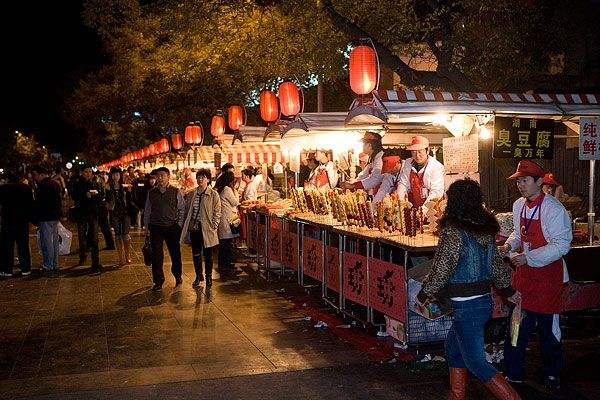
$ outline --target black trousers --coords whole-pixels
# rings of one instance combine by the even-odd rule
[[[226,272],[225,273],[233,271],[233,238],[229,239],[219,239],[218,264],[218,268],[220,273]]]
[[[182,268],[180,244],[181,228],[176,224],[169,226],[161,226],[150,224],[149,227],[152,250],[152,267],[153,283],[161,285],[164,283],[165,279],[163,268],[164,258],[163,243],[166,243],[171,260],[171,272],[176,279],[180,279],[182,274]]]
[[[190,231],[190,235],[192,250],[192,254],[195,272],[197,277],[203,276],[202,263],[202,256],[204,256],[204,274],[208,277],[212,277],[213,255],[213,251],[214,247],[205,248],[203,244],[203,239],[202,230],[196,231]]]
[[[99,223],[98,216],[94,214],[86,215],[81,217],[77,224],[79,247],[79,255],[80,261],[85,261],[87,249],[90,249],[92,260],[92,267],[96,267],[100,266],[98,240],[98,229]]]
[[[16,243],[17,248],[21,272],[27,272],[31,270],[31,257],[29,243],[29,224],[26,222],[5,222],[2,226],[0,234],[1,268],[2,272],[13,274],[14,260],[14,248]]]
[[[105,240],[106,247],[110,249],[115,249],[115,244],[112,232],[110,228],[110,224],[109,211],[104,207],[100,207],[99,209],[98,224],[103,235]]]

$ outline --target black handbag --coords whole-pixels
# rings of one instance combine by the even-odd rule
[[[152,265],[152,261],[153,255],[152,248],[149,236],[146,236],[144,244],[142,248],[142,251],[144,259],[144,263],[147,267]]]
[[[230,223],[230,229],[232,234],[235,235],[239,235],[241,230],[241,225],[239,222],[237,225],[232,223]]]

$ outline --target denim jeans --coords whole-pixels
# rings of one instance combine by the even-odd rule
[[[58,268],[59,248],[58,221],[45,221],[39,223],[40,241],[40,247],[43,259],[43,264],[42,268],[46,270],[57,270]]]
[[[562,364],[561,342],[554,336],[553,327],[554,315],[538,313],[526,310],[522,310],[522,318],[516,347],[511,346],[510,334],[509,330],[504,349],[506,373],[507,377],[514,380],[524,380],[524,369],[525,353],[529,338],[532,332],[537,328],[540,345],[540,350],[542,362],[542,373],[547,376],[559,377]]]
[[[492,303],[490,294],[481,297],[465,301],[452,301],[452,305],[454,313],[453,323],[445,342],[445,349],[449,367],[454,368],[466,368],[475,376],[483,382],[487,382],[498,372],[491,364],[486,361],[484,346],[484,330],[486,322],[491,318],[492,310]]]

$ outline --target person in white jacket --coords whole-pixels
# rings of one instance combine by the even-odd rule
[[[245,186],[241,196],[242,201],[249,200],[257,200],[258,196],[259,188],[262,183],[262,176],[258,176],[257,170],[253,167],[250,166],[242,170],[242,180],[245,184]]]
[[[441,198],[444,194],[444,168],[442,164],[430,155],[429,140],[422,136],[415,136],[411,138],[411,143],[407,148],[411,153],[411,157],[406,160],[401,170],[396,191],[400,199],[407,197],[409,202],[414,206],[419,207],[423,206],[428,201],[434,198]]]
[[[233,240],[240,234],[233,234],[231,227],[232,220],[238,219],[238,212],[237,208],[239,204],[238,196],[234,193],[235,178],[233,172],[223,172],[216,181],[215,186],[215,190],[219,193],[221,201],[221,217],[218,229],[219,244],[218,261],[218,268],[221,278],[233,275],[234,270],[233,259]]]
[[[572,239],[571,221],[565,208],[556,198],[542,191],[544,171],[541,167],[532,161],[525,160],[518,163],[517,171],[508,178],[516,180],[517,187],[522,196],[513,204],[513,217],[514,229],[501,250],[510,255],[510,260],[516,270],[513,276],[513,287],[521,293],[523,314],[518,335],[516,346],[512,346],[510,339],[506,341],[504,353],[507,379],[513,382],[521,382],[524,377],[524,360],[529,336],[535,328],[539,334],[542,368],[545,378],[545,384],[551,389],[558,389],[560,385],[561,355],[559,315],[562,309],[562,292],[565,284],[569,279],[563,256],[569,252]]]
[[[369,156],[369,160],[366,166],[359,174],[354,182],[345,182],[340,186],[344,189],[348,189],[352,190],[363,189],[371,196],[375,194],[383,179],[382,171],[383,165],[383,154],[384,154],[381,135],[373,132],[366,132],[362,140],[363,142],[363,152]]]

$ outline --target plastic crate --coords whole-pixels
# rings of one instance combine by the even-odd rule
[[[408,316],[409,320],[408,341],[409,344],[414,344],[435,342],[444,341],[451,327],[453,321],[452,316],[448,315],[439,318],[435,320],[430,320],[412,311],[409,311]]]

